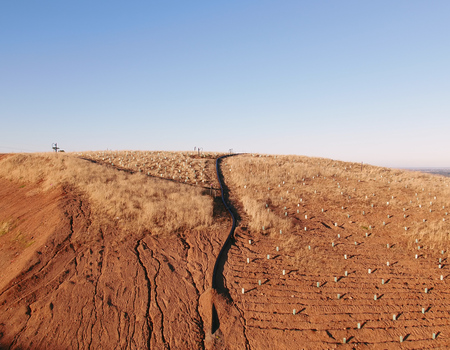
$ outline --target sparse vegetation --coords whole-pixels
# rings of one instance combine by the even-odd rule
[[[448,178],[419,173],[323,159],[291,156],[241,155],[224,159],[222,168],[232,202],[236,205],[240,217],[234,243],[228,255],[229,268],[225,272],[230,294],[252,334],[254,343],[268,339],[273,328],[283,329],[283,337],[277,338],[277,348],[293,348],[293,338],[297,343],[312,344],[311,348],[327,348],[324,344],[353,343],[355,347],[390,348],[394,332],[402,332],[407,326],[411,333],[404,337],[414,348],[430,348],[429,342],[419,333],[428,327],[438,328],[442,333],[447,335],[446,305],[441,302],[447,297],[448,286],[446,282],[448,268],[450,227],[447,214],[450,195]],[[308,335],[298,330],[318,329],[317,333]],[[433,313],[425,312],[424,304],[432,305]],[[370,325],[370,333],[363,333],[366,323]],[[442,347],[448,346],[448,339],[441,339]],[[355,330],[355,320],[362,321]],[[289,338],[289,345],[279,343]],[[421,308],[422,316],[416,316]]]
[[[28,247],[32,245],[35,241],[31,239],[28,239],[25,234],[24,234],[20,231],[19,231],[11,238],[11,242],[16,244],[20,246],[23,249]]]
[[[263,225],[273,234],[281,229],[293,227],[293,220],[300,219],[305,201],[317,203],[317,209],[324,206],[334,213],[344,212],[343,222],[363,211],[370,212],[376,211],[388,215],[397,212],[397,216],[405,209],[420,205],[427,222],[410,221],[412,228],[405,233],[413,239],[417,236],[436,241],[448,240],[450,229],[449,220],[443,221],[448,205],[450,196],[449,179],[445,177],[416,172],[372,166],[365,164],[336,161],[329,159],[297,156],[261,155],[241,155],[236,157],[227,158],[224,164],[224,170],[242,203],[244,210],[250,217],[249,227],[254,230],[260,230]],[[362,229],[369,230],[370,223],[364,218]],[[436,208],[430,214],[429,208]],[[301,212],[297,213],[298,208]]]
[[[0,222],[0,237],[6,234],[12,230],[13,226],[13,224],[9,221],[3,221],[5,222]]]

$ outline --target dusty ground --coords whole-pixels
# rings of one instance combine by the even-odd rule
[[[395,176],[374,177],[350,174],[343,168],[333,174],[300,174],[282,177],[275,172],[276,164],[266,167],[268,171],[263,183],[255,187],[250,179],[259,179],[258,168],[247,155],[226,159],[222,168],[232,203],[239,217],[234,243],[226,255],[224,274],[226,293],[218,295],[210,289],[215,258],[231,226],[229,218],[217,199],[215,205],[214,219],[217,223],[212,228],[154,237],[148,232],[126,238],[112,225],[101,224],[93,218],[90,205],[83,194],[72,188],[58,188],[45,193],[36,192],[37,185],[24,185],[0,179],[0,348],[29,348],[212,349],[302,349],[355,348],[396,349],[449,348],[450,342],[448,239],[434,240],[422,233],[434,222],[441,231],[449,200],[442,188],[445,182],[398,181]],[[278,218],[273,227],[252,228],[253,217],[245,211],[241,199],[245,196],[253,198]],[[194,157],[190,169],[205,170],[205,182],[212,182],[214,168],[210,162],[197,163]],[[212,335],[211,302],[216,306],[218,330]],[[241,170],[235,163],[239,158],[248,161]],[[172,170],[179,173],[183,163],[178,161]],[[191,177],[179,181],[195,185]],[[247,179],[245,187],[236,179]],[[112,159],[103,163],[112,166]]]

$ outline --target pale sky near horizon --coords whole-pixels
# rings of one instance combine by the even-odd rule
[[[227,151],[307,155],[396,167],[450,167],[450,1],[291,1],[94,1],[76,0],[62,1],[23,1],[3,1],[0,6],[0,152],[51,151],[51,143],[56,142],[67,151],[118,149],[153,150],[192,150],[194,146],[213,151]]]

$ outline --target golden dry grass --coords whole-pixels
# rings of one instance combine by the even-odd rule
[[[13,227],[13,225],[10,220],[6,221],[0,222],[0,237],[8,233]]]
[[[59,186],[70,186],[79,190],[87,195],[94,215],[98,218],[102,218],[102,222],[116,223],[126,230],[136,232],[147,230],[154,234],[175,232],[181,230],[198,228],[211,225],[213,212],[213,199],[209,196],[204,194],[202,189],[161,179],[145,176],[141,173],[132,174],[109,167],[105,167],[79,158],[75,154],[44,153],[40,154],[18,154],[12,155],[0,161],[0,176],[23,184],[30,183],[39,183],[42,190],[46,191]]]
[[[288,211],[292,214],[298,207],[302,207],[306,201],[313,200],[326,209],[335,211],[348,206],[344,214],[352,216],[376,207],[378,212],[389,213],[420,209],[426,221],[409,223],[405,233],[415,239],[418,236],[429,241],[448,241],[450,230],[446,209],[450,201],[450,179],[441,176],[409,171],[379,167],[364,164],[338,161],[330,159],[296,156],[262,155],[248,154],[228,158],[224,161],[223,170],[236,196],[240,199],[246,213],[250,218],[249,227],[254,230],[261,230],[263,225],[272,234],[280,230],[294,226],[292,215],[284,216]]]
[[[156,151],[93,151],[89,152],[77,153],[78,156],[85,159],[89,159],[98,163],[129,171],[142,173],[146,175],[173,180],[179,182],[199,186],[209,187],[211,184],[217,188],[218,184],[215,169],[215,159],[222,154],[216,153],[180,152]]]

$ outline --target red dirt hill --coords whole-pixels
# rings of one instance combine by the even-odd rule
[[[138,233],[125,231],[119,227],[120,223],[106,223],[93,214],[93,208],[86,194],[71,186],[59,186],[43,192],[38,184],[17,182],[0,178],[0,272],[0,348],[23,349],[72,348],[203,349],[208,341],[207,336],[211,326],[211,276],[217,253],[221,246],[221,236],[227,234],[229,227],[226,215],[218,204],[214,214],[215,224],[208,228],[201,228],[156,235],[146,231]]]
[[[138,154],[91,155],[91,159],[104,165],[92,164],[87,174],[98,172],[98,182],[93,187],[88,177],[80,186],[65,174],[53,182],[36,175],[26,181],[27,172],[0,175],[0,349],[82,348],[187,349],[295,349],[355,348],[386,349],[448,348],[450,344],[450,309],[447,301],[450,277],[448,271],[449,231],[447,211],[449,204],[448,178],[315,158],[241,155],[227,158],[221,166],[231,203],[238,217],[238,225],[231,248],[225,254],[223,295],[210,289],[215,260],[230,229],[231,221],[217,198],[213,199],[213,224],[188,228],[180,222],[164,233],[164,219],[135,226],[141,211],[151,210],[138,201],[132,206],[123,203],[113,210],[99,205],[115,205],[121,202],[108,191],[92,194],[92,189],[117,183],[122,194],[141,188],[160,186],[170,180],[170,196],[174,196],[174,188],[196,197],[200,192],[188,192],[214,179],[213,157],[196,159],[185,154],[146,153],[139,164],[149,178],[119,175],[137,165]],[[79,174],[67,165],[70,161],[45,156],[45,162],[54,168]],[[216,332],[211,335],[213,302],[217,312]],[[25,166],[30,159],[19,158],[12,169]],[[115,217],[120,210],[136,220]],[[5,157],[0,155],[0,167],[4,166]]]

